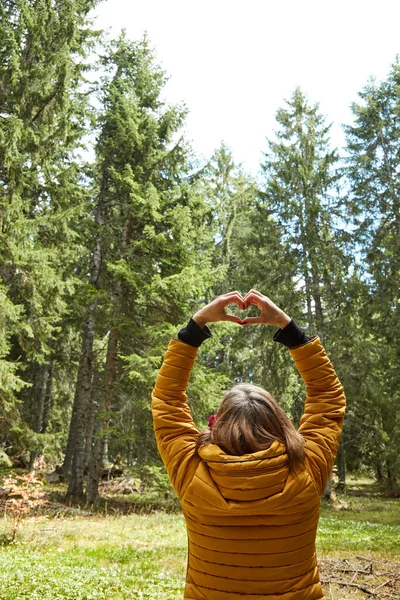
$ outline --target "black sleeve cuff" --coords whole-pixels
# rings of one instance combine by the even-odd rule
[[[210,329],[205,325],[202,329],[191,317],[188,324],[178,332],[178,339],[183,342],[194,347],[199,347],[203,341],[213,336],[212,335]]]
[[[291,321],[283,329],[279,329],[273,336],[273,341],[280,343],[288,347],[288,348],[292,348],[303,345],[309,342],[311,339],[305,332],[301,327],[300,328],[292,318]]]

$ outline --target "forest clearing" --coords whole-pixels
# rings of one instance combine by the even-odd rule
[[[373,598],[400,600],[400,57],[395,55],[384,79],[369,78],[348,101],[350,107],[341,149],[334,146],[329,115],[297,84],[276,109],[274,127],[260,156],[257,173],[247,172],[224,141],[208,156],[197,155],[185,132],[189,109],[182,101],[168,100],[168,75],[147,34],[133,41],[124,29],[116,35],[95,28],[98,0],[3,0],[0,4],[0,508],[0,600],[173,600],[204,597],[202,589],[215,591],[214,597],[264,597],[265,582],[273,586],[270,596],[320,600],[319,568],[326,600]],[[232,127],[247,126],[252,93]],[[188,536],[173,485],[195,529]],[[317,537],[318,566],[314,550],[321,495],[321,514]],[[185,564],[195,545],[193,573]]]
[[[40,507],[36,516],[28,516],[18,531],[13,544],[3,543],[10,535],[13,523],[12,515],[5,512],[0,527],[0,585],[2,600],[182,600],[186,565],[187,539],[183,518],[176,503],[164,504],[164,510],[153,511],[151,507],[155,500],[154,490],[142,495],[142,503],[137,506],[138,494],[127,497],[113,493],[108,495],[107,515],[71,507],[54,501],[55,493],[48,489],[44,492],[50,504]],[[317,539],[317,553],[326,600],[374,598],[379,599],[400,599],[400,499],[384,497],[370,479],[350,479],[345,492],[339,492],[334,505],[323,501]],[[163,493],[160,502],[166,501]]]

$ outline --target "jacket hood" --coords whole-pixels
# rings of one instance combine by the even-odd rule
[[[210,477],[218,488],[225,500],[235,502],[261,500],[282,492],[289,475],[288,458],[285,445],[276,440],[268,449],[253,453],[240,456],[228,455],[216,445],[210,444],[203,447],[199,450],[199,456],[204,461]]]

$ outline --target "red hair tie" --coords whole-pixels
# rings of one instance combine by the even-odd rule
[[[216,414],[213,414],[209,417],[208,422],[208,426],[210,429],[212,428],[214,423],[216,419]]]

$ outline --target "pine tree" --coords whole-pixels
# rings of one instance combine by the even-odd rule
[[[14,408],[14,417],[8,421],[8,438],[18,432],[25,435],[24,445],[36,445],[28,429],[41,433],[46,429],[49,418],[48,409],[54,366],[55,339],[59,338],[61,320],[67,309],[67,300],[75,282],[74,265],[82,250],[77,239],[77,228],[85,209],[86,195],[75,154],[85,133],[88,112],[84,86],[85,55],[94,37],[87,20],[87,14],[96,2],[73,1],[62,3],[50,3],[46,0],[12,2],[5,0],[0,7],[0,250],[1,256],[0,271],[3,295],[1,310],[4,319],[1,349],[5,380],[1,391],[4,409],[10,414],[10,403]],[[21,399],[24,403],[22,409],[25,422],[21,422]]]
[[[99,479],[103,464],[107,463],[121,412],[128,413],[138,422],[147,422],[142,413],[148,411],[151,383],[136,386],[139,397],[133,398],[134,363],[139,361],[161,334],[165,339],[165,323],[181,321],[194,290],[203,285],[202,274],[208,259],[202,256],[203,266],[195,249],[201,225],[196,232],[195,221],[203,215],[198,199],[190,191],[188,149],[178,134],[187,113],[183,107],[166,105],[161,98],[166,75],[157,64],[146,37],[138,43],[129,42],[123,34],[111,47],[102,62],[107,73],[102,82],[100,96],[103,108],[99,120],[99,134],[96,148],[97,226],[97,240],[93,254],[92,286],[94,290],[83,335],[83,346],[66,458],[73,456],[68,497],[83,497],[86,449],[92,446],[86,497],[90,503],[96,502]],[[104,365],[94,369],[93,349],[95,338],[105,336],[107,346]],[[93,446],[87,415],[93,409],[96,416],[95,433]],[[149,422],[138,435],[152,428]],[[91,396],[93,389],[98,391],[93,403]],[[128,378],[127,362],[131,367],[131,379]],[[137,446],[143,446],[143,440],[136,440]]]
[[[318,334],[335,360],[335,365],[340,374],[340,357],[342,332],[340,326],[348,316],[346,288],[350,279],[351,258],[346,249],[347,232],[342,230],[344,226],[343,218],[342,201],[338,191],[338,185],[341,175],[338,165],[339,158],[337,152],[330,147],[329,132],[330,126],[325,124],[325,118],[320,114],[318,105],[311,106],[300,89],[296,89],[291,98],[277,113],[278,128],[275,141],[269,141],[269,151],[266,155],[263,167],[265,179],[264,198],[266,209],[271,211],[282,233],[282,240],[289,245],[296,264],[293,272],[296,290],[301,291],[304,299],[302,322],[311,334]]]
[[[400,442],[400,426],[398,406],[400,399],[400,389],[398,375],[398,365],[400,357],[399,317],[400,295],[400,184],[399,174],[400,150],[400,100],[399,96],[400,76],[400,64],[398,58],[393,65],[387,79],[379,83],[371,80],[359,94],[361,101],[352,105],[354,124],[346,127],[348,159],[348,176],[351,190],[348,206],[355,232],[356,250],[360,256],[363,280],[369,291],[369,298],[363,308],[363,322],[366,338],[373,336],[374,344],[372,350],[374,358],[372,368],[365,373],[368,387],[368,405],[370,409],[368,421],[372,421],[374,432],[369,436],[371,445],[369,453],[376,469],[385,479],[389,487],[396,488],[400,477],[400,461],[396,449]]]
[[[334,193],[340,174],[338,168],[338,156],[336,150],[331,150],[329,139],[329,127],[325,123],[325,119],[318,111],[318,105],[310,106],[300,89],[296,89],[286,107],[279,110],[277,114],[277,121],[280,127],[276,133],[277,141],[269,141],[269,152],[265,156],[263,168],[265,176],[265,201],[272,210],[282,230],[283,238],[289,242],[297,261],[296,273],[298,277],[298,286],[304,290],[306,323],[310,332],[318,332],[323,339],[325,332],[325,321],[331,317],[327,313],[329,305],[328,297],[335,285],[340,286],[343,273],[343,256],[339,255],[336,239],[336,230],[340,227],[337,198]]]

